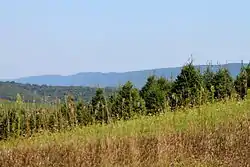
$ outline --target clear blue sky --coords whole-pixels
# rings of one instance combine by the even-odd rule
[[[114,71],[118,72],[145,69],[179,66],[183,64],[192,53],[196,64],[205,64],[207,60],[219,61],[220,63],[231,62],[238,62],[242,59],[246,61],[250,61],[250,0],[147,0],[1,0],[0,6],[0,78],[14,78],[26,76],[48,74],[57,74],[66,75],[81,72],[107,72]]]

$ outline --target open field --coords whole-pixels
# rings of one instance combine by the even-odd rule
[[[120,87],[116,93],[106,98],[103,88],[98,88],[94,96],[88,104],[81,101],[76,102],[72,96],[67,96],[64,103],[59,103],[55,105],[28,103],[23,102],[22,97],[17,94],[15,103],[0,103],[0,166],[71,166],[167,166],[250,166],[250,95],[246,99],[248,84],[247,70],[242,70],[235,80],[230,75],[226,69],[221,68],[215,74],[208,69],[203,75],[190,63],[185,65],[175,81],[169,81],[165,78],[152,76],[148,78],[144,87],[140,90],[133,87],[133,83],[129,81]]]
[[[81,128],[76,128],[71,131],[56,133],[46,133],[38,135],[28,139],[22,138],[5,141],[0,141],[0,166],[168,166],[173,163],[176,166],[250,166],[250,99],[240,102],[234,102],[234,101],[209,105],[205,105],[195,109],[186,109],[182,111],[165,113],[164,115],[152,117],[144,117],[124,122],[121,121],[115,124],[111,124],[106,126],[97,125]]]

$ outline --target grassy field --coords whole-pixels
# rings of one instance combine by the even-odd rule
[[[76,128],[71,131],[67,131],[58,133],[47,133],[39,134],[29,139],[25,138],[12,139],[0,142],[0,166],[81,166],[169,166],[172,164],[174,166],[250,166],[250,99],[245,100],[247,101],[218,103],[211,105],[207,105],[194,109],[187,109],[176,112],[170,112],[160,116],[150,117],[144,117],[125,122],[120,122],[104,126],[98,125],[80,128]]]

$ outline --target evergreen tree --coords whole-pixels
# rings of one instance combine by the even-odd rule
[[[156,114],[162,112],[166,109],[167,105],[166,93],[164,91],[160,90],[160,86],[159,88],[156,84],[152,86],[150,90],[149,88],[147,95],[144,100],[145,100],[146,104],[147,112],[147,114]]]
[[[171,88],[171,82],[166,79],[167,78],[161,77],[157,80],[157,84],[161,91],[164,91],[166,95],[167,95]]]
[[[137,89],[133,87],[133,84],[129,81],[121,87],[120,88],[115,99],[113,103],[111,113],[112,111],[112,117],[119,120],[120,119],[128,120],[136,114],[143,114],[145,111],[145,106],[144,102],[141,98]]]
[[[163,112],[167,107],[167,95],[170,88],[170,84],[165,78],[161,77],[159,79],[154,76],[150,76],[147,80],[146,84],[145,85],[140,92],[141,95],[145,101],[145,103],[147,110],[147,114],[155,114],[161,112]]]
[[[246,68],[247,78],[247,87],[250,88],[250,62]]]
[[[131,93],[132,97],[132,101],[133,113],[136,115],[144,115],[146,111],[146,108],[144,99],[142,98],[141,97],[139,93],[139,90],[135,88],[133,88]]]
[[[85,126],[91,124],[92,124],[93,121],[90,111],[89,111],[87,106],[85,105],[84,105],[83,101],[79,101],[76,106],[76,109],[77,121],[79,125],[83,125]]]
[[[203,77],[204,85],[208,95],[208,99],[211,103],[213,101],[214,97],[214,80],[215,74],[212,70],[211,66],[209,65],[203,74]]]
[[[231,96],[233,92],[233,79],[228,70],[229,69],[224,68],[220,68],[215,74],[213,83],[214,81],[215,94],[215,98],[219,99],[223,99],[227,97],[231,97]]]
[[[96,91],[96,93],[94,97],[93,97],[91,101],[92,109],[93,111],[91,115],[93,115],[95,120],[96,121],[101,123],[106,122],[104,123],[108,123],[109,115],[107,108],[107,103],[105,98],[103,89],[99,88]]]
[[[240,98],[243,99],[246,97],[247,93],[247,78],[248,80],[246,69],[243,67],[241,70],[240,74],[237,77],[234,83],[235,87],[235,89]]]
[[[177,77],[177,78],[173,84],[170,94],[169,93],[170,103],[171,107],[174,108],[178,106],[185,106],[190,105],[192,106],[200,103],[202,97],[203,83],[202,77],[200,73],[197,69],[195,69],[194,65],[190,62],[182,68],[181,72]]]
[[[150,88],[151,90],[151,88],[155,83],[156,85],[157,79],[156,81],[156,76],[152,75],[153,76],[149,76],[147,79],[147,82],[146,83],[142,88],[140,91],[140,95],[144,100],[147,95]]]

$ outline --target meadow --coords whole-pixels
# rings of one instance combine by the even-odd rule
[[[18,138],[0,142],[0,166],[167,166],[171,165],[178,166],[249,166],[250,158],[250,98],[243,101],[230,101],[204,105],[198,108],[188,109],[181,109],[175,112],[170,112],[157,116],[147,116],[127,121],[121,121],[107,125],[94,125],[87,127],[76,127],[69,131],[55,133],[45,132],[41,133],[29,138]]]
[[[190,64],[186,64],[175,81],[170,81],[162,77],[158,78],[154,76],[149,77],[144,87],[140,90],[134,88],[131,82],[122,85],[114,95],[106,97],[103,89],[97,89],[95,95],[89,103],[80,101],[76,102],[72,96],[67,96],[64,103],[51,105],[47,104],[25,103],[18,94],[15,102],[0,102],[0,167],[15,166],[71,166],[149,166],[250,166],[250,97],[248,77],[250,72],[243,68],[240,74],[234,80],[226,69],[221,69],[214,73],[208,69],[203,75]]]

